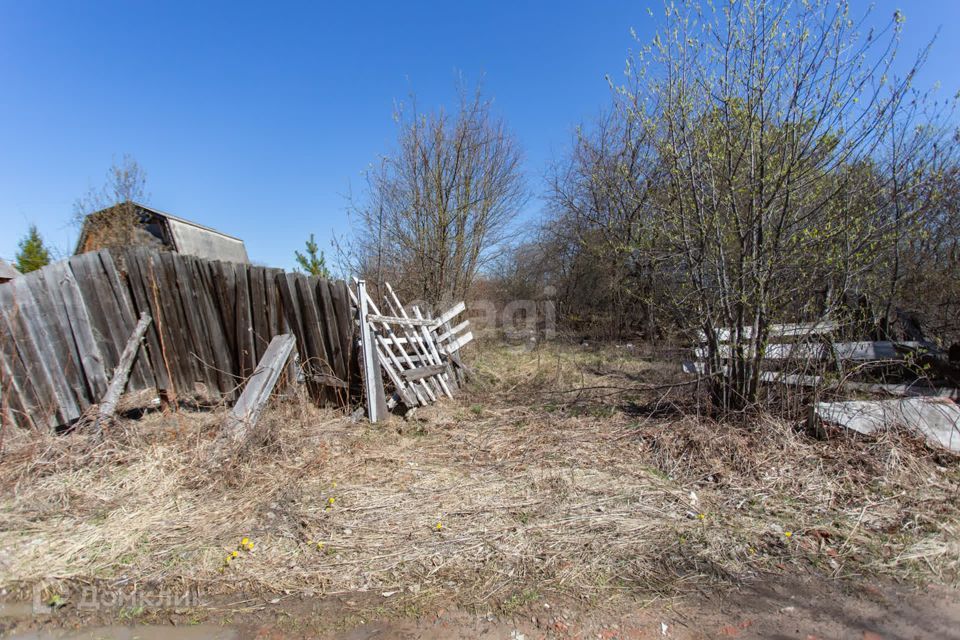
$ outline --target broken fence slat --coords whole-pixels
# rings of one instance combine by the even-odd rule
[[[407,381],[415,381],[424,378],[440,374],[446,372],[447,366],[442,364],[438,365],[434,364],[403,371],[402,374]]]
[[[841,383],[835,381],[824,388],[833,389],[840,388],[850,391],[858,391],[904,397],[922,397],[945,398],[956,400],[960,400],[960,389],[952,387],[935,387],[924,384],[907,384],[869,383],[853,381],[845,381]],[[793,374],[771,371],[763,371],[760,375],[761,382],[811,387],[826,385],[823,376],[811,375]],[[683,373],[704,375],[707,369],[704,362],[683,361],[682,366]],[[725,374],[727,370],[725,366],[720,373]]]
[[[389,282],[385,282],[388,295],[385,295],[385,301],[395,315],[405,318],[410,318]],[[421,381],[432,401],[436,401],[437,397],[445,391],[443,381],[440,376],[431,376]],[[410,341],[414,352],[429,364],[435,364],[432,355],[426,345],[419,341]],[[408,339],[418,335],[412,328],[404,327],[403,332]],[[429,331],[425,337],[429,338]]]
[[[294,349],[296,341],[292,334],[282,334],[272,339],[260,361],[246,383],[245,387],[238,400],[224,421],[218,439],[236,442],[242,441],[257,422],[287,361]]]
[[[401,346],[413,343],[422,344],[424,340],[418,336],[414,336],[409,339],[405,337],[384,338],[387,344],[394,346]]]
[[[904,359],[904,352],[923,348],[922,344],[918,342],[865,341],[853,342],[837,343],[833,345],[836,356],[842,360],[859,361],[890,360]]]
[[[450,309],[442,314],[436,321],[437,327],[447,323],[458,315],[466,310],[465,303],[461,301],[455,305]]]
[[[456,340],[446,345],[440,345],[446,352],[448,354],[458,351],[461,349],[474,339],[472,332],[468,332]]]
[[[386,316],[374,314],[368,314],[367,319],[371,322],[378,322],[410,327],[433,327],[437,325],[437,321],[432,319],[408,318],[396,316]]]
[[[829,356],[830,350],[827,345],[806,343],[776,343],[766,345],[763,355],[764,359],[789,359],[793,358],[812,359],[823,359]],[[719,357],[728,358],[734,354],[733,346],[722,344],[719,348]],[[694,351],[697,358],[704,359],[709,358],[709,350],[705,347],[698,347]],[[755,350],[749,347],[743,350],[749,358]]]
[[[424,339],[424,349],[426,357],[431,360],[431,364],[442,365],[442,360],[438,350],[431,338],[430,331],[425,327],[421,327],[420,331]],[[447,383],[446,377],[444,373],[440,373],[433,376],[431,379],[436,381],[439,385],[443,392],[448,398],[453,399],[453,395]],[[411,308],[416,319],[423,319],[419,308],[415,306]],[[398,301],[398,305],[405,316],[406,314]]]
[[[103,422],[112,418],[121,395],[127,384],[136,357],[139,352],[144,335],[152,320],[151,316],[145,312],[142,312],[139,320],[125,346],[107,389],[98,409],[98,417],[95,423],[95,431],[101,431]]]
[[[349,389],[349,384],[345,381],[333,375],[329,374],[314,372],[304,372],[303,375],[304,379],[315,384],[337,388],[345,389]]]
[[[391,363],[391,359],[383,352],[382,348],[378,344],[378,353],[379,363],[393,383],[396,389],[396,395],[409,407],[414,407],[417,403],[410,395],[395,367],[396,362]],[[388,402],[388,410],[391,408]]]
[[[437,337],[437,341],[440,343],[444,342],[468,328],[470,324],[469,320],[466,320],[445,332]]]
[[[378,336],[378,340],[385,354],[389,355],[388,362],[392,361],[398,371],[403,370],[403,365],[400,361],[401,358],[409,367],[414,368],[414,356],[410,356],[405,350],[399,347],[399,340],[404,340],[404,344],[408,344],[406,338],[398,338],[395,334],[392,327],[387,323],[381,323],[384,329],[389,337]],[[428,399],[435,401],[436,397],[428,384],[409,384],[418,403],[425,407],[428,403]],[[367,303],[374,314],[381,315],[374,301],[368,298]],[[348,288],[348,292],[355,305],[359,308],[359,300],[352,290]],[[403,386],[404,382],[399,376],[393,381],[395,385]],[[398,346],[399,357],[395,355],[391,345]],[[359,281],[354,277],[355,283],[359,286]],[[411,403],[407,406],[414,406],[411,399]]]

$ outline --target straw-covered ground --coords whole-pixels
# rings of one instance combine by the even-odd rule
[[[38,584],[45,600],[89,583],[111,588],[195,589],[204,595],[384,593],[408,614],[443,601],[468,610],[511,613],[551,599],[608,607],[722,587],[763,574],[865,577],[957,587],[960,564],[960,467],[955,460],[898,431],[871,438],[837,432],[822,440],[785,421],[762,417],[721,424],[696,414],[689,387],[668,385],[683,381],[678,365],[644,356],[631,348],[548,345],[536,349],[484,343],[471,353],[474,379],[457,398],[375,427],[293,397],[277,398],[265,414],[255,442],[224,466],[208,463],[222,411],[157,412],[116,423],[102,441],[82,433],[64,435],[6,432],[0,464],[0,584],[10,595],[26,595]]]

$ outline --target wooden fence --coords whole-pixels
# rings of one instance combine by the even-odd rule
[[[202,392],[213,398],[235,399],[242,381],[251,374],[274,335],[293,333],[307,387],[320,403],[348,404],[350,390],[358,384],[353,314],[346,283],[269,268],[205,260],[180,254],[133,248],[117,252],[102,251],[78,255],[0,285],[0,408],[16,425],[54,428],[72,423],[102,397],[124,345],[143,311],[153,318],[130,376],[127,391],[157,388],[169,399]]]

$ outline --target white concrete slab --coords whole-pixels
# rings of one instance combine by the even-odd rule
[[[866,434],[876,433],[894,425],[902,425],[923,435],[930,444],[943,447],[955,453],[960,453],[960,406],[946,398],[911,397],[877,401],[849,401],[817,404],[815,412],[821,420]]]

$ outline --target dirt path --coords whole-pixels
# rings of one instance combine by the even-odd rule
[[[840,639],[873,640],[960,639],[960,592],[940,587],[916,590],[889,585],[839,583],[820,578],[777,578],[721,593],[704,593],[697,597],[624,606],[609,611],[570,604],[538,602],[510,617],[437,608],[414,617],[383,616],[384,609],[368,596],[319,599],[263,600],[264,607],[238,615],[209,608],[200,616],[196,611],[148,612],[138,618],[146,624],[121,625],[108,614],[86,620],[67,610],[55,617],[29,618],[29,606],[0,608],[0,635],[19,640],[87,640],[115,638],[190,640],[204,638],[231,640],[298,638],[323,638],[329,640],[445,640],[455,638],[490,640],[582,639],[623,640],[662,638],[697,640],[709,638]]]

